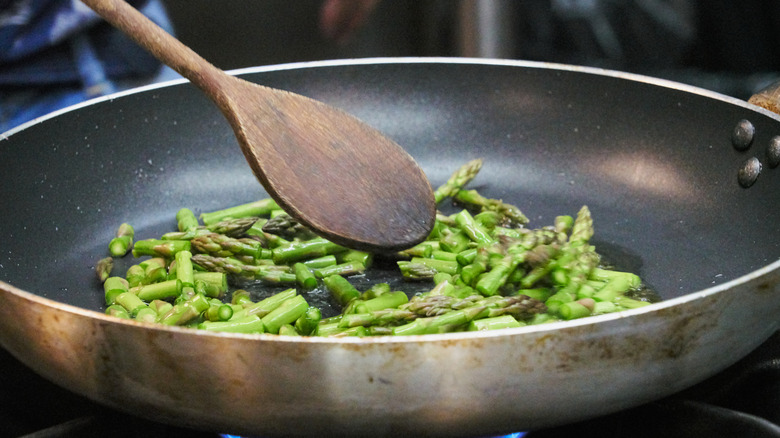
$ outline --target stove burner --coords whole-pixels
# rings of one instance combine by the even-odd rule
[[[527,432],[518,432],[514,433],[509,434],[492,437],[485,437],[488,438],[521,438],[525,436],[526,436]],[[220,437],[223,438],[250,438],[248,437],[242,437],[237,435],[225,434],[221,434]]]

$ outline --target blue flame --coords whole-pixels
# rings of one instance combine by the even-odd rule
[[[526,435],[527,432],[518,432],[496,437],[493,438],[521,438]],[[224,434],[219,435],[223,438],[243,438],[237,435],[225,434]]]

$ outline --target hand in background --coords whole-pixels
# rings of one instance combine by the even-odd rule
[[[326,37],[334,40],[340,43],[346,42],[353,34],[358,29],[365,23],[380,0],[325,0],[322,5],[320,11],[320,27],[322,32]]]

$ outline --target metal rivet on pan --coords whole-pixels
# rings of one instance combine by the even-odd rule
[[[738,182],[742,187],[747,188],[753,185],[757,179],[761,171],[762,166],[759,160],[755,157],[751,157],[743,163],[741,167],[738,172]]]
[[[732,143],[735,149],[740,150],[745,150],[749,148],[752,143],[755,132],[755,127],[750,121],[743,119],[738,122],[732,134]]]
[[[780,163],[780,136],[774,136],[771,140],[766,153],[767,159],[767,163],[771,169],[772,168],[777,167]]]

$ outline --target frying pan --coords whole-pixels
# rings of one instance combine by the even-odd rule
[[[92,269],[121,221],[134,224],[138,238],[155,237],[175,227],[175,212],[184,205],[199,213],[264,198],[219,112],[188,83],[174,82],[92,101],[8,132],[0,143],[0,344],[34,371],[66,388],[114,408],[159,421],[207,430],[263,436],[420,434],[462,436],[511,432],[572,422],[640,405],[687,388],[736,362],[777,330],[780,307],[780,170],[767,166],[749,189],[738,184],[738,170],[748,157],[763,158],[771,137],[780,134],[780,117],[757,106],[690,86],[612,71],[528,62],[414,58],[320,62],[257,68],[235,72],[252,81],[303,94],[346,109],[379,129],[407,148],[436,186],[468,159],[484,157],[485,166],[472,186],[488,196],[517,204],[538,227],[588,204],[595,219],[595,247],[618,268],[636,272],[665,299],[649,307],[570,322],[493,331],[392,338],[323,339],[211,333],[118,320],[102,314],[102,292]],[[744,118],[757,130],[751,147],[745,152],[732,147],[732,130]],[[366,281],[387,279],[382,270]]]

